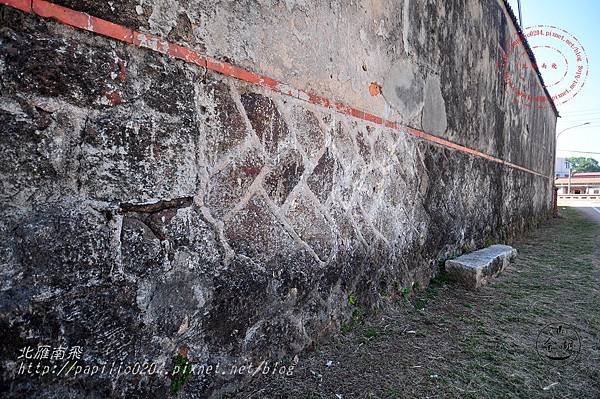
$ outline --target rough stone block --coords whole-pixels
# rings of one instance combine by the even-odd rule
[[[517,250],[507,245],[493,245],[489,247],[463,255],[455,259],[446,261],[446,270],[452,279],[471,289],[478,288],[488,283],[491,278],[499,274],[517,255]]]
[[[308,243],[317,254],[322,261],[327,261],[331,253],[333,245],[333,233],[331,224],[322,213],[318,206],[307,195],[303,194],[291,200],[290,207],[286,214],[286,216],[302,240]]]
[[[298,183],[305,169],[301,155],[296,151],[292,151],[283,157],[279,161],[274,167],[272,171],[267,175],[264,182],[264,186],[269,195],[278,205],[282,205],[290,193]]]
[[[119,106],[89,119],[82,133],[82,139],[79,174],[78,179],[83,188],[93,197],[112,200],[144,200],[160,198],[173,198],[187,196],[195,191],[197,179],[196,156],[197,129],[191,125],[183,125],[177,120],[163,114],[155,113],[150,109],[132,106]]]
[[[300,107],[293,108],[292,117],[293,125],[295,128],[298,142],[302,145],[309,157],[314,157],[318,154],[319,150],[323,145],[325,136],[319,124],[318,119],[313,112]]]
[[[288,134],[288,129],[286,123],[281,115],[274,102],[269,98],[257,93],[246,93],[241,96],[241,101],[245,109],[249,120],[258,137],[263,144],[267,152],[273,155],[277,152],[281,142],[285,139]]]
[[[333,186],[333,177],[335,165],[335,159],[328,148],[319,160],[312,173],[308,179],[307,184],[319,199],[320,201],[325,202],[331,191]]]
[[[278,220],[263,198],[255,195],[231,220],[226,223],[224,228],[225,236],[236,253],[262,261],[275,269],[280,268],[286,255],[293,255],[298,249],[297,245]],[[267,249],[259,252],[257,248]]]
[[[211,188],[206,198],[206,203],[213,215],[220,219],[240,201],[259,174],[264,165],[264,161],[261,155],[255,150],[251,150],[237,158],[223,169],[211,177],[210,184]]]
[[[123,83],[119,78],[123,64],[119,65],[120,56],[97,46],[87,46],[77,42],[71,38],[60,37],[49,32],[47,27],[39,22],[28,18],[23,21],[28,28],[24,29],[11,20],[3,19],[2,23],[7,25],[0,34],[0,40],[3,44],[0,48],[0,62],[3,66],[3,89],[5,93],[30,93],[52,98],[60,98],[78,106],[102,107],[121,102],[121,97],[117,94]]]
[[[137,1],[131,0],[122,0],[111,2],[99,2],[91,0],[55,0],[53,3],[79,11],[87,13],[94,16],[108,20],[115,23],[124,25],[132,29],[138,29],[148,27],[147,19],[152,12],[152,8],[148,6],[144,7],[140,6]]]
[[[208,126],[206,133],[206,155],[213,161],[243,142],[246,136],[246,126],[242,114],[238,109],[228,87],[225,83],[218,81],[212,81],[203,88],[206,95],[202,97],[204,109],[203,115]]]

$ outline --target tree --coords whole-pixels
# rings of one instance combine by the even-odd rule
[[[597,160],[593,158],[581,157],[572,157],[567,159],[570,163],[572,172],[600,172],[600,166]]]

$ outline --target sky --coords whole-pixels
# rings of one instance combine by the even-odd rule
[[[525,28],[538,25],[550,25],[561,28],[577,38],[585,50],[589,61],[589,72],[586,82],[576,96],[558,107],[560,117],[557,122],[557,133],[569,127],[558,137],[557,146],[557,156],[561,157],[570,156],[583,156],[592,157],[600,161],[600,7],[600,0],[521,0],[522,24]],[[559,58],[558,53],[538,47],[533,50],[539,65],[545,59]],[[557,80],[552,71],[540,69],[545,82],[547,86]],[[518,17],[517,0],[509,0],[514,12]],[[596,152],[591,154],[578,153],[574,151]],[[584,126],[573,127],[587,122],[590,124]]]

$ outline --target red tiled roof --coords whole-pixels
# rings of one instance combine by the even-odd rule
[[[596,184],[600,185],[600,174],[596,177],[580,176],[575,176],[575,175],[571,177],[571,183],[572,185],[581,184]],[[566,177],[563,177],[555,179],[555,184],[568,184],[570,178]]]

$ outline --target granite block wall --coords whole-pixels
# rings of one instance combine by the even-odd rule
[[[1,269],[0,306],[4,391],[8,397],[166,397],[172,384],[173,357],[180,353],[196,365],[220,364],[222,368],[265,360],[293,366],[294,355],[339,330],[357,309],[379,308],[404,289],[423,290],[447,257],[497,241],[509,241],[550,215],[556,113],[552,109],[524,106],[506,85],[497,66],[498,48],[505,48],[516,31],[503,2],[494,1],[272,2],[122,1],[61,1],[56,3],[150,34],[274,78],[300,89],[374,113],[399,124],[373,123],[329,107],[252,84],[148,49],[119,42],[0,4],[0,237]],[[241,379],[228,375],[193,375],[178,395],[201,398]],[[73,375],[77,365],[107,367],[115,364],[154,363],[161,373]],[[44,345],[83,348],[80,357],[39,360],[22,349]],[[41,364],[75,369],[70,375],[43,375],[20,372],[22,364]],[[383,92],[373,97],[367,88],[375,81]],[[414,133],[425,132],[443,139],[441,144]],[[541,91],[535,75],[531,86]]]

